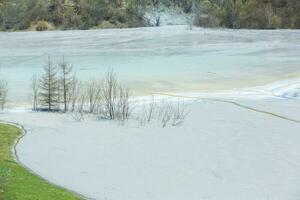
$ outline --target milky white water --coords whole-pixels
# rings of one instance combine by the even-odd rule
[[[138,121],[131,119],[123,127],[117,122],[88,118],[83,122],[77,122],[68,114],[35,112],[13,113],[0,114],[2,120],[17,122],[23,125],[27,130],[27,134],[19,143],[17,147],[18,155],[21,162],[36,173],[53,183],[80,193],[94,200],[240,200],[299,200],[300,188],[300,124],[268,114],[242,108],[230,103],[222,102],[201,101],[187,104],[186,109],[190,111],[183,124],[177,127],[169,126],[162,128],[161,123],[155,120],[145,125],[139,125]],[[242,104],[265,111],[273,112],[291,119],[300,120],[300,105],[298,101],[272,99],[257,101],[237,101]]]
[[[47,56],[51,55],[54,60],[58,60],[63,56],[73,65],[78,77],[84,80],[97,77],[102,77],[108,68],[113,68],[118,74],[122,82],[130,87],[139,94],[148,94],[154,92],[211,92],[252,87],[288,79],[300,78],[300,30],[230,30],[194,28],[190,30],[185,26],[166,26],[158,28],[147,28],[111,30],[68,31],[0,33],[0,56],[1,76],[9,81],[10,99],[16,102],[24,102],[29,101],[31,76],[36,73],[41,73]]]

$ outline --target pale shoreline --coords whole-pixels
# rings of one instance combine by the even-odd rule
[[[219,91],[215,92],[214,91],[200,92],[156,92],[140,95],[136,94],[131,98],[137,101],[148,101],[154,97],[158,100],[168,97],[176,97],[188,100],[188,99],[203,98],[210,98],[231,99],[238,100],[240,99],[245,100],[249,99],[253,100],[257,100],[273,98],[280,99],[300,99],[300,78],[294,78],[292,79],[282,80],[273,82],[265,85],[249,87],[236,89]],[[31,110],[31,102],[22,102],[24,103],[10,101],[9,98],[7,107],[3,112],[26,112]]]

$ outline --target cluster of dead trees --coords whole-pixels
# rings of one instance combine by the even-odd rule
[[[177,101],[169,101],[163,100],[159,101],[155,101],[153,97],[150,101],[141,106],[141,110],[138,113],[136,118],[140,125],[144,126],[146,124],[153,123],[151,122],[162,124],[160,125],[164,128],[168,126],[177,126],[183,123],[189,112],[186,108],[186,107],[183,100],[178,99]]]
[[[91,80],[87,82],[81,82],[77,79],[73,70],[72,65],[68,64],[64,59],[59,63],[56,66],[49,57],[44,68],[44,72],[41,77],[35,76],[33,77],[31,87],[32,91],[33,109],[35,111],[64,112],[72,112],[75,119],[79,121],[83,120],[86,114],[91,114],[101,118],[123,121],[127,120],[131,113],[130,100],[129,102],[130,93],[129,89],[122,87],[119,83],[116,75],[113,70],[109,70],[106,74],[104,78],[97,80]]]
[[[76,120],[80,121],[84,120],[86,114],[92,114],[98,118],[122,121],[122,122],[128,120],[133,110],[132,102],[130,102],[130,90],[127,88],[121,86],[118,81],[116,73],[112,70],[109,70],[106,74],[104,78],[99,80],[91,80],[85,83],[79,82],[75,84],[74,90],[74,94],[72,100],[71,105],[73,116]]]
[[[153,99],[141,106],[133,112],[139,102],[133,99],[128,88],[122,87],[118,80],[116,73],[112,70],[108,71],[103,78],[82,82],[77,79],[71,65],[64,61],[64,57],[56,66],[49,57],[45,66],[42,76],[33,76],[31,85],[33,105],[32,106],[34,111],[61,112],[67,112],[71,113],[74,119],[78,121],[82,121],[88,116],[92,116],[98,119],[103,119],[116,120],[122,122],[128,120],[131,116],[138,121],[140,125],[145,125],[154,121],[161,123],[162,127],[170,126],[179,126],[184,120],[188,113],[183,101],[163,101],[159,103]]]

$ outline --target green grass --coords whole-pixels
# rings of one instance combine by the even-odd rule
[[[9,125],[0,124],[0,200],[77,200],[82,199],[74,194],[62,188],[53,185],[40,178],[33,174],[29,172],[17,163],[14,159],[12,155],[11,149],[16,139],[21,136],[22,132],[19,128]]]

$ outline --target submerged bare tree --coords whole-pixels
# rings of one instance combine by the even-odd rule
[[[74,74],[72,78],[72,84],[70,90],[70,98],[69,96],[70,104],[70,108],[71,112],[74,112],[75,110],[76,103],[78,100],[80,92],[80,88],[82,87],[81,83],[80,83],[75,74]]]
[[[59,81],[57,77],[57,73],[58,73],[57,67],[54,66],[52,61],[51,60],[49,56],[45,67],[44,68],[44,73],[40,79],[40,99],[42,104],[43,102],[43,105],[47,106],[48,111],[53,111],[54,108],[57,108],[58,100],[58,93]]]
[[[88,108],[90,113],[93,113],[97,112],[98,108],[99,104],[98,106],[101,96],[101,82],[95,80],[91,80],[87,85],[86,92],[86,98],[88,104]]]
[[[152,99],[149,103],[148,108],[148,112],[146,109],[147,118],[147,122],[150,123],[153,118],[155,114],[156,109],[155,111],[155,109],[157,105],[156,106],[155,100],[153,95],[152,98]]]
[[[104,102],[104,115],[110,119],[115,119],[115,115],[117,99],[117,77],[114,71],[113,70],[109,70],[111,71],[108,71],[104,80],[102,90],[102,98]]]
[[[0,80],[0,105],[2,110],[4,109],[5,105],[7,102],[8,86],[7,81],[3,80]]]
[[[173,126],[177,126],[183,123],[185,119],[189,112],[187,111],[185,106],[184,101],[180,101],[179,98],[177,102],[165,102],[163,101],[159,109],[158,115],[158,119],[160,119],[162,124],[162,127],[166,127],[168,124]]]
[[[116,114],[116,119],[118,119],[120,121],[124,121],[128,119],[131,113],[131,108],[129,100],[130,94],[130,90],[127,88],[119,87],[118,92],[117,110],[115,116]]]
[[[190,112],[186,110],[186,107],[184,101],[179,101],[178,99],[177,103],[173,104],[172,122],[172,126],[177,126],[183,123],[185,119],[189,113]]]
[[[74,79],[73,67],[67,63],[66,64],[65,60],[63,56],[61,63],[60,62],[59,66],[61,77],[60,76],[61,85],[59,88],[62,92],[62,98],[63,108],[64,112],[67,112],[69,106],[72,89],[72,87]]]
[[[85,111],[86,97],[84,93],[79,95],[78,94],[77,101],[74,107],[74,111],[72,113],[73,118],[77,121],[83,121],[85,117]]]
[[[106,75],[103,82],[102,87],[101,96],[101,100],[103,103],[103,107],[102,112],[104,116],[105,117],[112,120],[116,120],[123,121],[128,119],[131,113],[132,109],[130,103],[130,90],[127,88],[122,87],[118,82],[118,79],[116,74],[113,70],[109,70]]]
[[[37,75],[33,75],[31,79],[31,85],[32,95],[31,93],[32,97],[32,102],[33,110],[36,111],[37,111],[38,107],[39,95],[39,77]]]
[[[161,123],[162,127],[173,126],[177,126],[183,123],[189,112],[188,112],[183,100],[181,102],[178,98],[177,102],[173,101],[167,101],[163,100],[159,103],[155,102],[153,97],[150,102],[144,104],[141,111],[138,114],[136,119],[137,119],[140,125],[146,125],[144,124],[149,123],[152,121],[156,121],[160,123]]]

